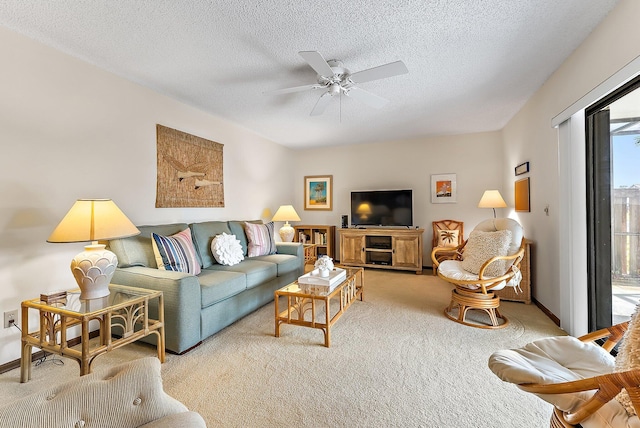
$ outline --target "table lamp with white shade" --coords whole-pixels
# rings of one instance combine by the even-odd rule
[[[279,207],[271,221],[285,221],[285,224],[280,228],[279,233],[283,242],[293,242],[294,231],[293,227],[289,223],[289,221],[300,221],[300,218],[295,210],[292,205],[284,205]]]
[[[503,208],[508,207],[506,203],[498,190],[486,190],[483,195],[478,205],[479,208],[493,208],[494,218],[496,218],[496,213],[495,208]]]
[[[82,199],[77,200],[49,237],[46,242],[58,243],[91,242],[71,261],[71,270],[81,290],[80,299],[94,299],[109,295],[109,285],[118,263],[116,255],[105,248],[105,244],[99,244],[97,241],[128,237],[141,233],[111,199]]]

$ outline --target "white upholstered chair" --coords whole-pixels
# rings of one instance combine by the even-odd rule
[[[566,336],[545,338],[530,343],[521,348],[495,352],[489,359],[489,368],[503,381],[515,384],[522,390],[536,395],[554,406],[550,423],[551,428],[581,427],[586,428],[640,428],[640,420],[637,415],[640,410],[640,362],[638,358],[640,343],[636,322],[632,319],[631,323],[624,323],[577,338]],[[623,338],[616,359],[609,353],[622,337]],[[593,341],[606,339],[600,346]],[[627,394],[620,394],[623,388]]]
[[[499,312],[500,299],[493,291],[499,290],[507,286],[517,287],[522,277],[518,268],[524,254],[523,229],[517,221],[507,218],[485,220],[477,225],[463,244],[456,248],[452,255],[443,261],[441,251],[438,247],[432,251],[431,258],[439,277],[454,285],[451,302],[444,312],[447,317],[462,324],[481,328],[502,328],[508,324],[508,319]],[[488,321],[476,316],[469,317],[468,311],[480,311],[488,316]],[[452,252],[450,248],[445,251]]]

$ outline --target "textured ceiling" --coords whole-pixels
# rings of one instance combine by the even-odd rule
[[[397,140],[415,137],[499,130],[613,8],[617,0],[356,0],[344,1],[284,0],[137,0],[1,0],[0,5],[0,24],[169,96],[239,124],[279,143],[293,148]],[[402,59],[410,74],[360,84],[360,87],[391,101],[379,111],[349,97],[335,98],[321,117],[308,115],[321,93],[312,91],[281,95],[265,95],[264,91],[315,83],[316,74],[297,53],[303,50],[318,50],[327,59],[339,59],[353,72]]]

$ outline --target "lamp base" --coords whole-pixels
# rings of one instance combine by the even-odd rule
[[[84,247],[84,251],[75,256],[71,263],[71,269],[77,283],[81,290],[80,299],[94,299],[108,296],[110,292],[108,287],[114,274],[118,263],[116,255],[113,252],[106,250],[105,245],[95,242]]]
[[[288,222],[279,229],[279,233],[282,241],[285,242],[291,242],[293,241],[294,233],[294,229]]]

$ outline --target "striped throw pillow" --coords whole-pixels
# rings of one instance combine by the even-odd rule
[[[201,268],[196,256],[195,248],[192,239],[190,229],[188,228],[180,232],[171,236],[164,236],[152,233],[152,243],[158,269],[188,273],[193,275],[197,275],[201,272]]]
[[[270,222],[266,224],[258,224],[245,222],[245,230],[248,241],[248,257],[252,257],[264,255],[275,254],[276,252],[276,247],[274,237],[274,223]]]

